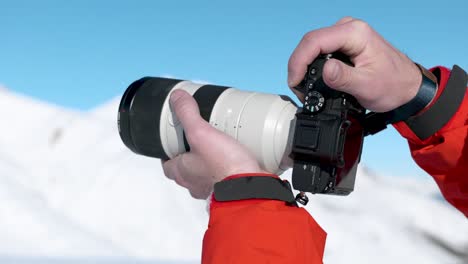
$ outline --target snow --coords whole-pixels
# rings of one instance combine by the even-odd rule
[[[78,112],[42,102],[1,89],[0,104],[8,115],[2,116],[4,126],[0,135],[0,263],[200,263],[201,243],[208,219],[205,202],[192,199],[188,192],[165,178],[158,160],[135,155],[122,144],[117,131],[116,120],[119,98],[88,112]],[[355,192],[350,197],[312,196],[308,210],[328,233],[324,263],[468,263],[468,221],[464,216],[441,199],[437,187],[431,179],[391,177],[372,172],[361,166],[358,175]]]
[[[61,264],[65,263],[70,264],[130,264],[194,264],[198,262],[192,261],[186,261],[146,260],[131,258],[114,258],[110,257],[106,258],[58,258],[43,257],[41,258],[33,257],[0,257],[0,263],[5,264],[28,264],[32,263],[37,264]]]

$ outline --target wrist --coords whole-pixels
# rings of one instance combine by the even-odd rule
[[[433,74],[419,64],[415,63],[413,64],[418,71],[418,78],[414,77],[413,83],[408,90],[410,90],[408,98],[410,98],[406,102],[395,109],[389,112],[389,123],[394,123],[406,120],[413,116],[418,114],[429,105],[434,99],[437,93],[438,86],[437,79],[434,74]],[[417,83],[417,89],[413,89],[416,87],[415,83]]]
[[[449,130],[460,127],[466,124],[466,117],[468,113],[467,109],[461,107],[462,103],[466,102],[468,97],[464,94],[468,94],[466,85],[468,77],[466,73],[455,64],[451,70],[444,67],[436,67],[431,70],[437,79],[438,84],[437,94],[430,104],[416,115],[403,122],[394,123],[395,128],[400,132],[400,134],[414,144],[423,145],[433,142],[440,142],[439,136]]]

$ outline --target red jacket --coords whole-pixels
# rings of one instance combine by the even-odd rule
[[[213,200],[211,205],[209,226],[204,238],[202,264],[261,263],[322,263],[323,254],[325,246],[326,234],[305,209],[301,208],[286,206],[284,202],[272,200],[250,200],[227,202],[218,202]],[[412,155],[417,164],[427,172],[433,176],[445,198],[468,217],[468,171],[468,99],[467,92],[459,109],[449,122],[439,131],[427,140],[421,141],[414,134],[403,122],[395,124],[395,128],[408,140]],[[439,66],[441,73],[439,87],[436,100],[446,86],[450,73],[448,69]],[[261,176],[273,176],[271,175],[257,175]]]

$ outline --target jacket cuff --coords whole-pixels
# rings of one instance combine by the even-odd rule
[[[249,199],[238,201],[231,201],[225,202],[217,201],[214,196],[213,192],[208,199],[208,207],[210,211],[216,208],[227,206],[238,205],[244,205],[256,203],[263,201],[270,200],[268,199]],[[243,173],[241,174],[237,174],[226,177],[223,181],[244,177],[269,177],[278,178],[279,180],[280,177],[274,174],[268,173]]]
[[[421,140],[406,124],[403,120],[394,124],[393,125],[399,133],[411,143],[417,145],[427,145],[435,143],[441,141],[441,134],[446,131],[459,127],[463,126],[465,122],[468,115],[468,108],[461,106],[468,103],[468,99],[466,95],[464,100],[454,116],[450,120],[446,125],[433,135],[425,140]],[[438,89],[435,97],[429,105],[418,113],[417,115],[423,113],[429,109],[438,99],[442,93],[446,86],[451,72],[448,68],[439,66],[429,70],[432,72],[438,77]]]

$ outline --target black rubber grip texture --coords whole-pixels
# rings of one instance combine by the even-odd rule
[[[211,115],[214,107],[218,99],[225,90],[229,89],[229,87],[212,85],[204,85],[195,92],[193,96],[196,101],[198,105],[200,110],[200,114],[205,121],[210,122]],[[188,143],[184,132],[183,137],[186,151],[190,151],[190,146]]]
[[[146,77],[132,83],[127,89],[121,101],[119,109],[119,118],[118,123],[120,136],[125,145],[135,153],[147,156],[163,159],[169,159],[163,148],[160,133],[160,126],[161,114],[165,100],[174,86],[183,80],[150,77]]]
[[[266,176],[248,176],[244,177],[226,180],[216,183],[214,187],[214,196],[217,201],[235,201],[249,199],[268,199],[284,201],[290,204],[295,204],[295,198],[292,192],[290,184],[286,181],[277,178]]]
[[[460,106],[466,93],[468,77],[465,71],[457,65],[454,65],[451,72],[448,82],[443,92],[434,104],[426,111],[419,115],[410,118],[405,122],[415,134],[423,141],[433,135],[443,127],[453,117]]]

